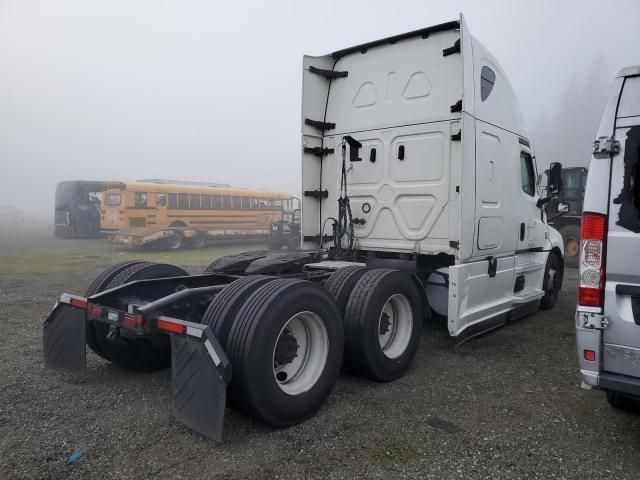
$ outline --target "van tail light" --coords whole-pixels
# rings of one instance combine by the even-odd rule
[[[582,224],[579,276],[579,288],[578,303],[583,306],[598,307],[602,307],[604,298],[605,260],[605,248],[606,228],[607,216],[595,213],[583,213]]]

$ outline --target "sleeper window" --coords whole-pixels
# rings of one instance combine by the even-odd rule
[[[494,71],[490,68],[486,66],[483,66],[481,72],[481,100],[484,101],[488,98],[491,93],[495,83],[496,76]]]

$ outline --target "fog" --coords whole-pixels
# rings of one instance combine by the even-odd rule
[[[67,179],[114,179],[165,178],[229,183],[233,185],[300,192],[300,133],[301,58],[304,53],[322,55],[344,47],[454,19],[463,11],[472,33],[492,51],[508,75],[519,99],[541,169],[551,161],[561,161],[566,165],[586,164],[609,83],[622,66],[640,63],[634,47],[640,43],[640,31],[637,27],[640,4],[637,0],[608,2],[594,1],[387,1],[381,0],[305,2],[295,1],[172,1],[51,1],[0,0],[0,206],[12,206],[37,214],[52,214],[55,183]]]

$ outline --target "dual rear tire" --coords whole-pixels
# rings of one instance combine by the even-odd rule
[[[421,333],[422,315],[422,300],[416,284],[408,274],[396,270],[386,269],[376,269],[368,270],[357,267],[348,267],[337,271],[327,280],[325,287],[332,295],[336,303],[343,313],[345,334],[345,351],[344,364],[345,370],[379,382],[389,382],[401,377],[408,371],[416,354]]]
[[[118,336],[114,339],[107,339],[111,328],[107,324],[88,320],[86,339],[87,345],[95,353],[101,357],[121,367],[137,371],[152,371],[169,367],[171,363],[171,352],[169,338],[163,335],[151,338],[145,338],[137,339]],[[89,297],[101,292],[133,281],[187,275],[186,271],[173,265],[136,261],[129,261],[113,265],[101,273],[92,283],[86,291],[85,296]]]
[[[250,276],[236,280],[223,289],[210,304],[203,318],[203,323],[209,325],[225,350],[233,366],[233,376],[228,390],[230,403],[243,412],[273,426],[284,427],[299,423],[311,416],[322,406],[335,384],[341,366],[344,347],[344,334],[340,313],[331,297],[322,287],[309,281],[262,276]]]

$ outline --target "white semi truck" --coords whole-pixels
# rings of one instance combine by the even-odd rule
[[[563,279],[563,244],[560,235],[546,223],[545,198],[539,198],[534,151],[527,137],[512,87],[496,60],[472,35],[461,19],[319,56],[303,58],[302,142],[303,200],[300,252],[256,252],[220,258],[202,274],[192,276],[175,266],[137,262],[117,264],[104,271],[82,296],[63,293],[44,325],[45,364],[51,368],[85,374],[86,345],[103,358],[130,369],[149,370],[172,366],[174,414],[201,434],[220,439],[227,394],[233,407],[272,425],[283,427],[298,423],[317,412],[331,391],[341,367],[375,381],[388,382],[403,376],[416,356],[423,318],[446,318],[450,335],[460,342],[525,314],[554,306]],[[557,194],[561,187],[561,165],[551,165],[548,191]]]

